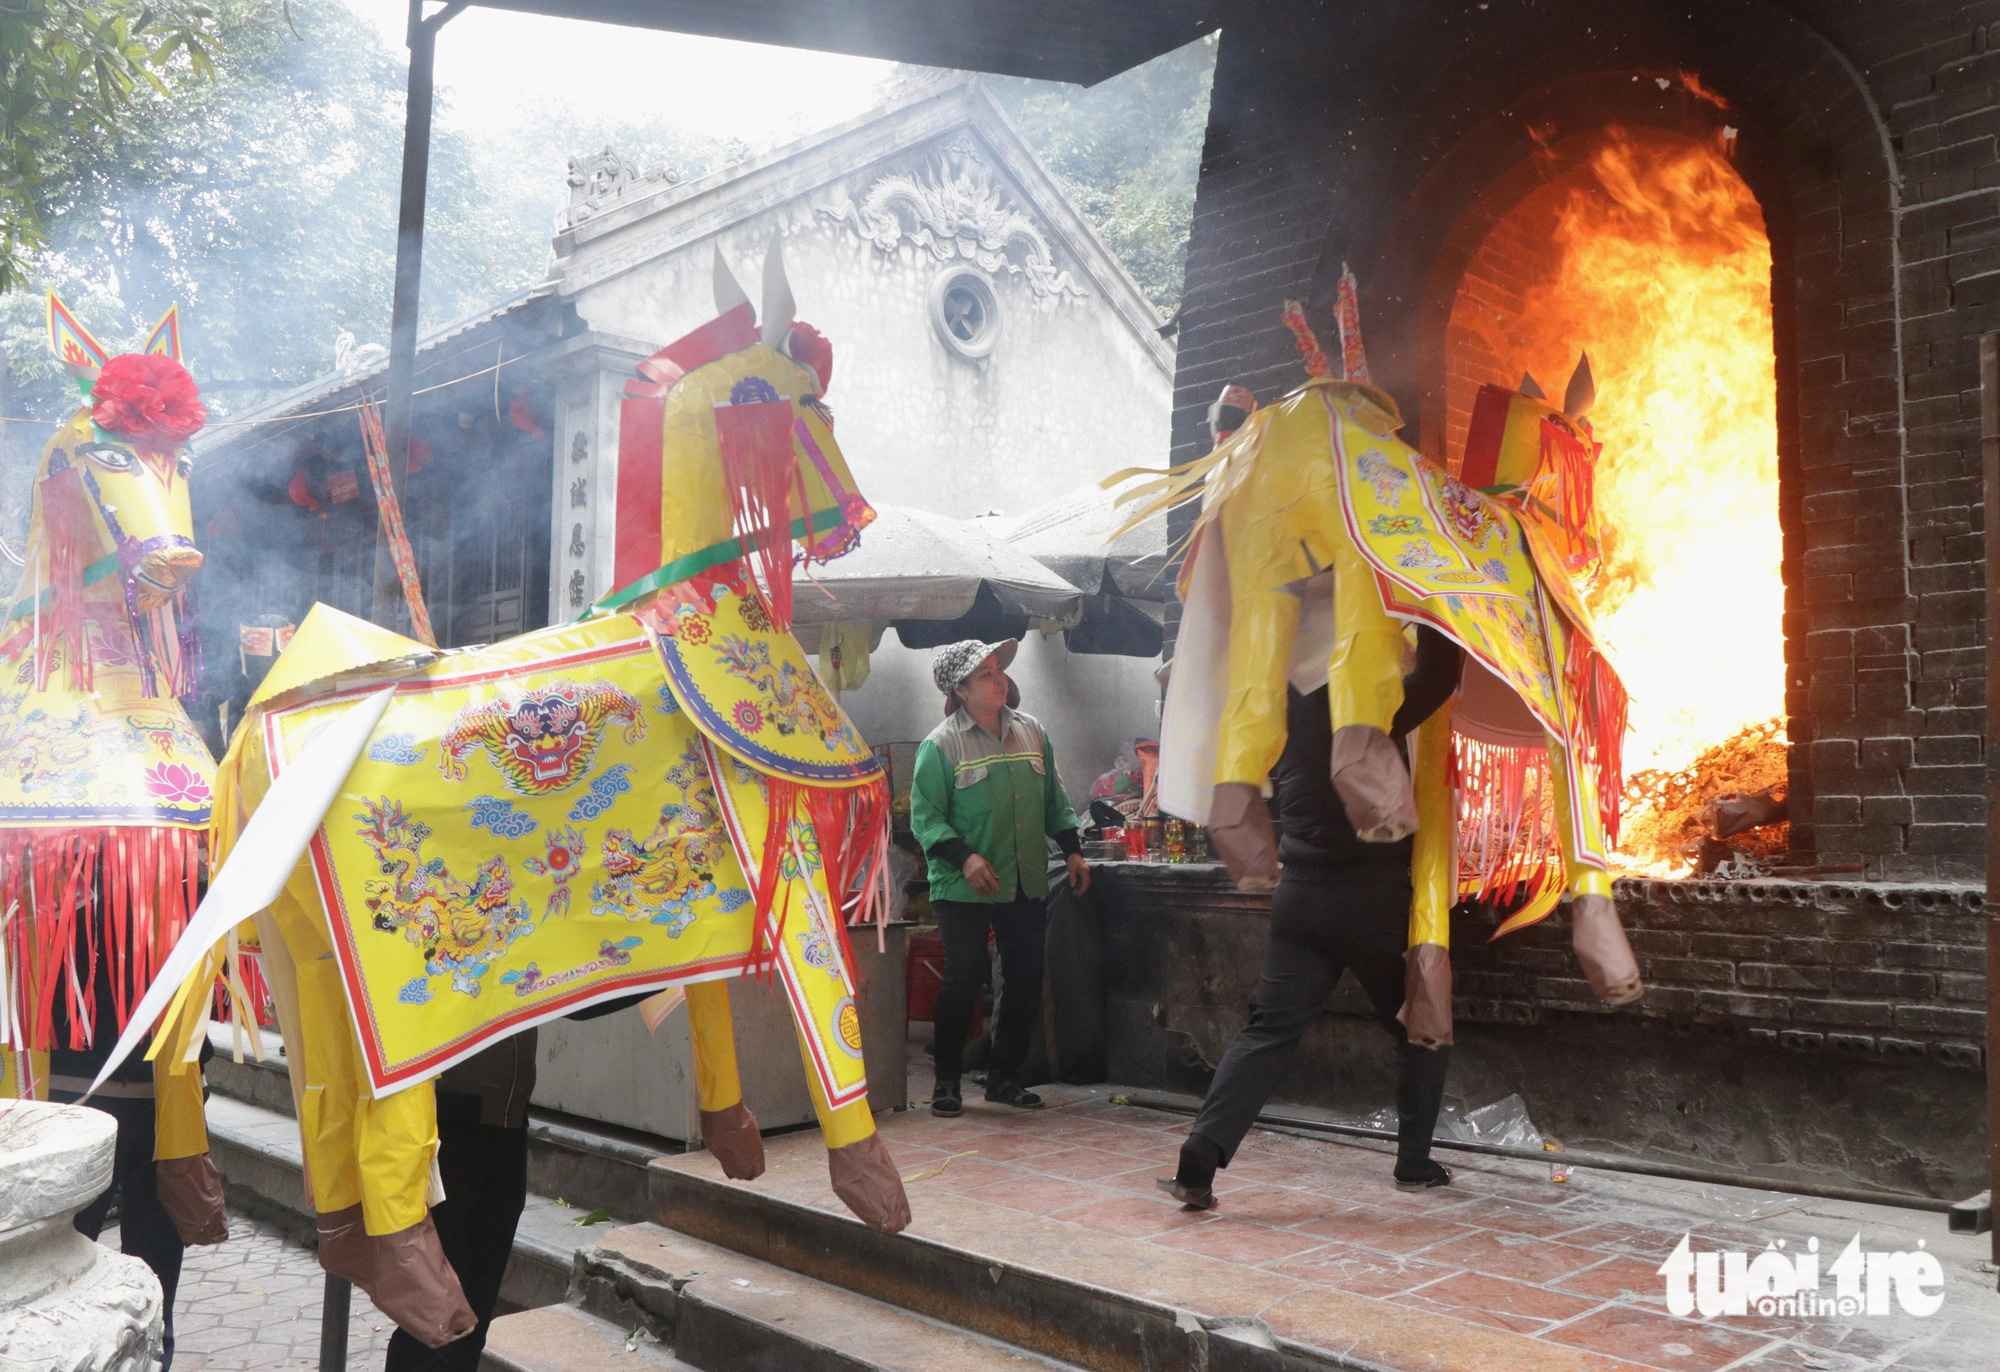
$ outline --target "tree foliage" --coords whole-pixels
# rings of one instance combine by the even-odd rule
[[[37,211],[43,236],[27,291],[0,296],[0,414],[57,420],[77,403],[74,389],[46,351],[40,287],[53,286],[108,347],[133,348],[168,304],[179,301],[189,363],[201,381],[240,383],[205,393],[217,419],[331,369],[335,334],[347,328],[364,344],[388,339],[407,61],[339,2],[294,8],[295,32],[251,0],[221,0],[213,80],[174,87],[171,99],[152,86],[133,90],[117,121],[86,138],[60,139],[43,159]],[[443,94],[432,144],[422,298],[425,331],[494,305],[538,279],[546,268],[569,157],[610,145],[646,164],[662,160],[689,178],[739,161],[751,151],[739,141],[687,134],[647,119],[579,121],[554,99],[526,102],[514,124],[474,139],[452,126]],[[7,424],[0,458],[0,536],[18,534],[28,472],[48,429]]]
[[[1195,191],[1207,119],[1218,37],[1212,34],[1090,88],[1011,78],[987,78],[985,83],[1059,183],[1154,303],[1169,312],[1180,300]]]
[[[211,77],[216,31],[213,11],[189,0],[166,0],[144,5],[125,0],[8,0],[0,6],[0,293],[23,285],[27,260],[44,241],[44,198],[63,183],[72,166],[103,147],[146,96],[168,97],[170,80]]]

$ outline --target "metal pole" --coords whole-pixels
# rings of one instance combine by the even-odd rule
[[[2000,900],[2000,828],[1996,828],[1994,806],[2000,795],[2000,723],[1995,714],[2000,698],[1991,693],[1991,684],[2000,680],[2000,333],[1986,333],[1980,341],[1981,423],[1986,581],[1987,783],[1989,797],[1986,896],[1987,924],[1986,959],[1986,1055],[1988,1090],[1989,1190],[2000,1191]],[[2000,1225],[1992,1229],[1992,1258],[2000,1265]]]
[[[415,352],[417,343],[428,165],[433,111],[435,38],[438,29],[465,8],[467,0],[454,0],[428,19],[423,14],[424,0],[410,0],[408,32],[409,61],[396,265],[392,300],[388,393],[384,408],[384,436],[392,491],[400,501],[406,485],[413,402]],[[406,627],[408,618],[386,530],[378,525],[373,597],[375,621],[391,626]]]
[[[346,1372],[348,1338],[352,1287],[347,1279],[328,1273],[324,1276],[322,1315],[320,1333],[319,1372]]]

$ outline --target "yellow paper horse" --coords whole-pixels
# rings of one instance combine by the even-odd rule
[[[1580,416],[1589,373],[1580,367],[1575,418],[1529,395],[1502,391],[1477,432],[1491,495],[1451,476],[1394,437],[1402,421],[1391,398],[1367,385],[1331,380],[1322,364],[1314,380],[1265,410],[1234,386],[1219,404],[1250,412],[1211,455],[1135,489],[1141,519],[1198,494],[1202,505],[1179,584],[1185,607],[1166,704],[1160,777],[1163,808],[1209,826],[1216,849],[1242,889],[1270,889],[1280,875],[1263,785],[1285,744],[1287,685],[1322,674],[1329,687],[1335,788],[1362,839],[1389,842],[1415,833],[1408,1026],[1419,1042],[1450,1040],[1448,911],[1460,894],[1527,901],[1505,929],[1545,916],[1566,887],[1572,902],[1573,943],[1594,992],[1613,1004],[1637,998],[1643,987],[1611,899],[1606,830],[1615,826],[1624,696],[1595,642],[1572,576],[1595,555],[1587,476],[1595,452]],[[1465,650],[1460,694],[1416,733],[1408,763],[1387,732],[1401,701],[1406,625],[1430,624]],[[1540,817],[1549,798],[1562,867],[1545,880]]]
[[[888,799],[880,765],[812,671],[788,624],[794,538],[815,558],[844,552],[874,514],[856,490],[821,400],[832,351],[810,327],[796,324],[775,244],[766,264],[764,327],[718,257],[718,317],[648,360],[628,387],[620,469],[652,468],[657,501],[646,575],[576,622],[449,654],[317,605],[252,699],[219,773],[213,841],[225,883],[232,851],[251,851],[262,799],[292,769],[312,773],[315,742],[358,710],[381,710],[363,749],[359,742],[281,895],[255,919],[264,968],[285,1034],[324,1266],[355,1281],[413,1336],[440,1346],[472,1322],[428,1219],[437,1136],[431,1077],[510,1032],[634,992],[684,991],[697,1064],[703,1140],[733,1178],[762,1172],[763,1147],[737,1078],[727,979],[773,974],[790,1002],[837,1192],[867,1224],[894,1233],[910,1218],[899,1176],[871,1120],[847,923],[877,908],[885,883]],[[189,977],[152,1051],[181,1055],[219,958],[212,954]]]
[[[194,909],[202,865],[201,836],[210,816],[214,763],[176,696],[192,693],[195,671],[189,583],[203,560],[192,539],[186,441],[206,420],[197,389],[180,362],[177,312],[169,308],[140,353],[111,357],[51,293],[47,303],[51,345],[88,401],[61,426],[41,454],[34,487],[25,569],[0,638],[0,911],[13,912],[4,936],[6,977],[0,980],[0,1095],[46,1097],[48,1049],[77,1049],[120,1031]],[[188,1242],[217,1242],[225,1232],[219,1179],[207,1155],[199,1078],[190,1063],[161,1061],[154,1086],[160,1199]]]

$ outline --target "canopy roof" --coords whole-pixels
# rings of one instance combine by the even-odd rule
[[[1218,4],[1196,0],[862,0],[474,0],[488,7],[900,61],[929,66],[1092,84],[1188,43],[1218,26]]]
[[[1168,533],[1164,514],[1153,517],[1112,541],[1111,537],[1129,518],[1131,508],[1115,505],[1115,495],[1094,483],[1073,489],[1008,522],[1002,535],[1009,543],[1090,595],[1115,594],[1137,601],[1172,601],[1175,597],[1175,579],[1167,570]]]
[[[1078,589],[1029,557],[965,521],[909,507],[876,506],[877,519],[865,529],[857,548],[798,577],[794,593],[794,619],[802,624],[848,621],[956,620],[970,613],[983,596],[1002,613],[1049,626],[1074,624],[1081,612],[1082,596]]]

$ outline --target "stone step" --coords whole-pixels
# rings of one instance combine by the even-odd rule
[[[481,1372],[630,1372],[642,1368],[665,1369],[669,1372],[695,1372],[692,1366],[658,1347],[651,1335],[634,1338],[631,1332],[572,1306],[556,1305],[498,1317],[491,1326],[479,1366]]]
[[[615,1331],[644,1330],[686,1364],[710,1372],[1027,1372],[1056,1372],[1076,1366],[1044,1357],[656,1225],[642,1223],[602,1233],[596,1246],[580,1255],[569,1298]]]
[[[935,1183],[951,1158],[980,1148],[960,1122],[915,1112],[877,1117],[891,1152],[907,1144],[937,1162],[906,1174],[914,1220],[904,1233],[887,1237],[864,1227],[846,1212],[827,1186],[825,1152],[816,1134],[767,1138],[765,1175],[747,1184],[727,1181],[711,1154],[666,1157],[652,1164],[654,1224],[1008,1345],[1099,1372],[1328,1372],[1637,1372],[1631,1363],[1445,1315],[1306,1282],[1297,1278],[990,1201]],[[1011,1126],[1023,1134],[1061,1122],[1036,1120]]]
[[[218,1093],[210,1097],[206,1111],[212,1156],[224,1180],[226,1198],[234,1209],[277,1223],[298,1243],[309,1246],[314,1240],[315,1217],[305,1197],[302,1151],[294,1118]],[[502,1283],[502,1308],[523,1309],[561,1302],[567,1289],[573,1255],[590,1245],[602,1228],[577,1226],[579,1212],[547,1197],[531,1194],[517,1229],[512,1258]]]

